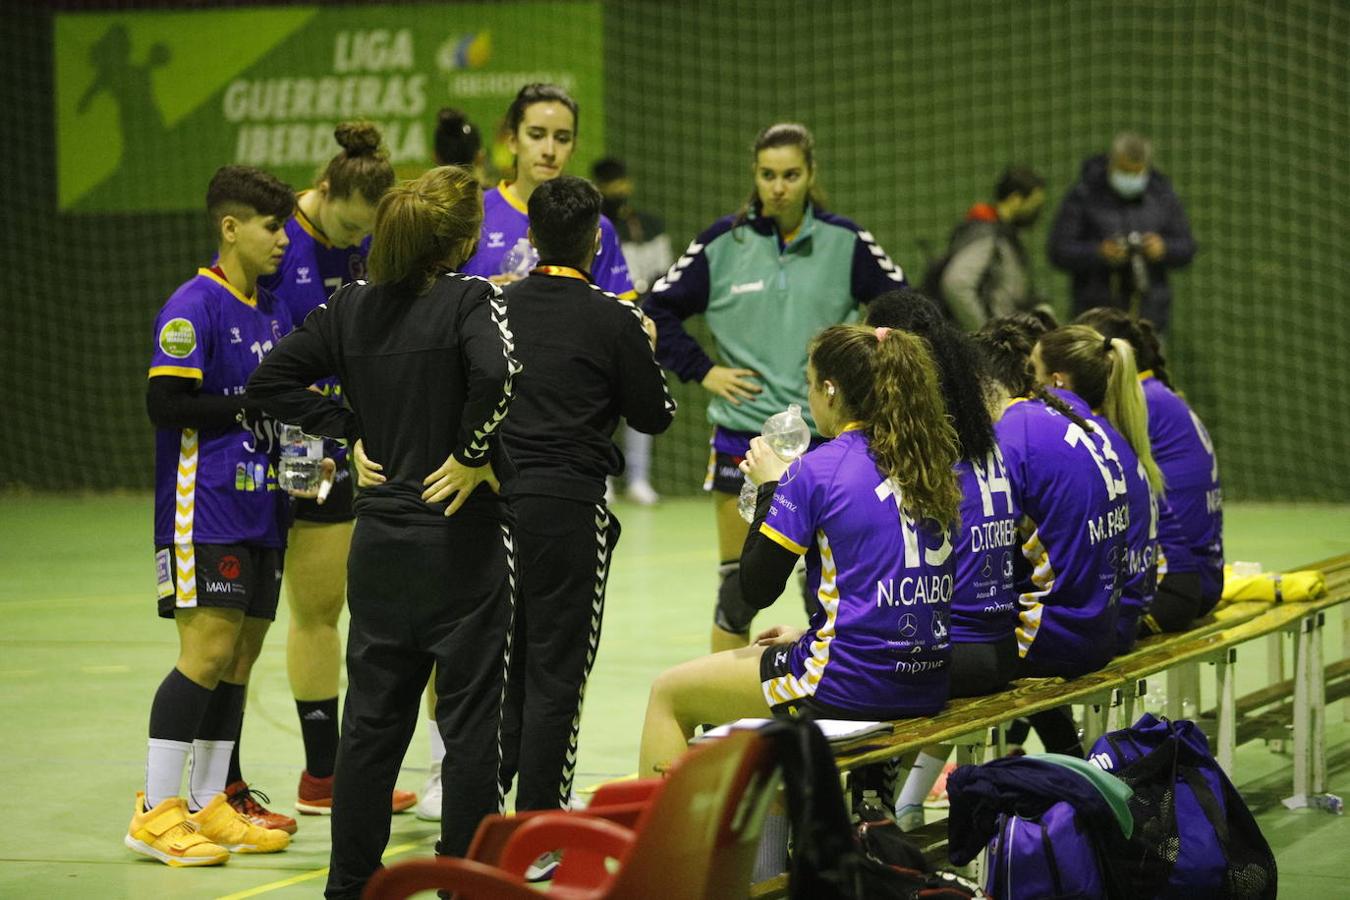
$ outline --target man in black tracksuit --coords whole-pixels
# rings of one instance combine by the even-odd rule
[[[658,434],[670,425],[676,408],[653,354],[654,331],[638,308],[592,285],[587,270],[597,251],[601,195],[588,181],[563,175],[536,188],[529,201],[530,236],[539,253],[540,266],[504,290],[514,338],[514,354],[522,366],[509,416],[502,425],[503,444],[518,472],[505,490],[517,519],[518,594],[511,651],[509,698],[503,716],[503,791],[519,769],[517,811],[560,808],[570,800],[584,687],[597,651],[609,563],[621,529],[604,502],[605,477],[622,473],[623,457],[611,438],[621,417],[641,433]]]

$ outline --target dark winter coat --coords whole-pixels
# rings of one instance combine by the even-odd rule
[[[1047,240],[1050,263],[1070,273],[1073,314],[1096,306],[1130,307],[1135,282],[1131,262],[1112,267],[1099,255],[1098,248],[1103,239],[1156,232],[1167,244],[1164,259],[1146,265],[1148,289],[1140,298],[1138,313],[1166,332],[1172,300],[1169,270],[1187,266],[1197,250],[1183,206],[1165,175],[1153,168],[1143,195],[1130,201],[1121,197],[1111,188],[1107,176],[1107,156],[1103,154],[1084,161],[1079,179],[1062,200]]]

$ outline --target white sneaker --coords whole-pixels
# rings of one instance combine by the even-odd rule
[[[531,883],[536,883],[548,880],[552,878],[561,861],[561,851],[554,850],[543,854],[534,861],[526,870],[524,874],[524,881]]]
[[[438,767],[429,776],[419,796],[419,800],[414,810],[416,818],[427,821],[440,821],[442,817],[442,791],[441,774]]]
[[[627,496],[629,500],[643,506],[651,506],[656,504],[660,501],[660,497],[648,480],[643,479],[630,482],[627,487]]]
[[[896,822],[902,832],[910,832],[922,827],[925,823],[924,807],[920,805],[907,805],[896,810]]]

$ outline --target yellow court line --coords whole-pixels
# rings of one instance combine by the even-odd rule
[[[606,779],[589,786],[580,788],[575,792],[579,795],[592,795],[602,787],[611,784],[619,783],[628,781],[637,780],[639,777],[637,771],[626,775]]]
[[[300,874],[235,893],[220,896],[215,900],[241,900],[328,875],[329,867],[323,868]],[[422,841],[403,844],[386,849],[382,859],[387,859],[413,849],[426,842]]]

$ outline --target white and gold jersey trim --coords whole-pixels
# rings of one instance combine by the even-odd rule
[[[806,698],[815,694],[829,661],[831,643],[835,637],[840,598],[837,581],[838,571],[829,542],[823,531],[817,531],[817,543],[821,560],[821,575],[817,596],[825,614],[825,620],[811,644],[811,652],[805,661],[803,675],[799,677],[791,673],[770,679],[762,684],[763,693],[769,706]]]
[[[174,535],[175,603],[178,608],[188,608],[197,606],[197,589],[195,575],[195,553],[193,539],[195,508],[195,492],[198,470],[198,432],[194,429],[183,429],[180,438],[180,452],[176,474]]]

